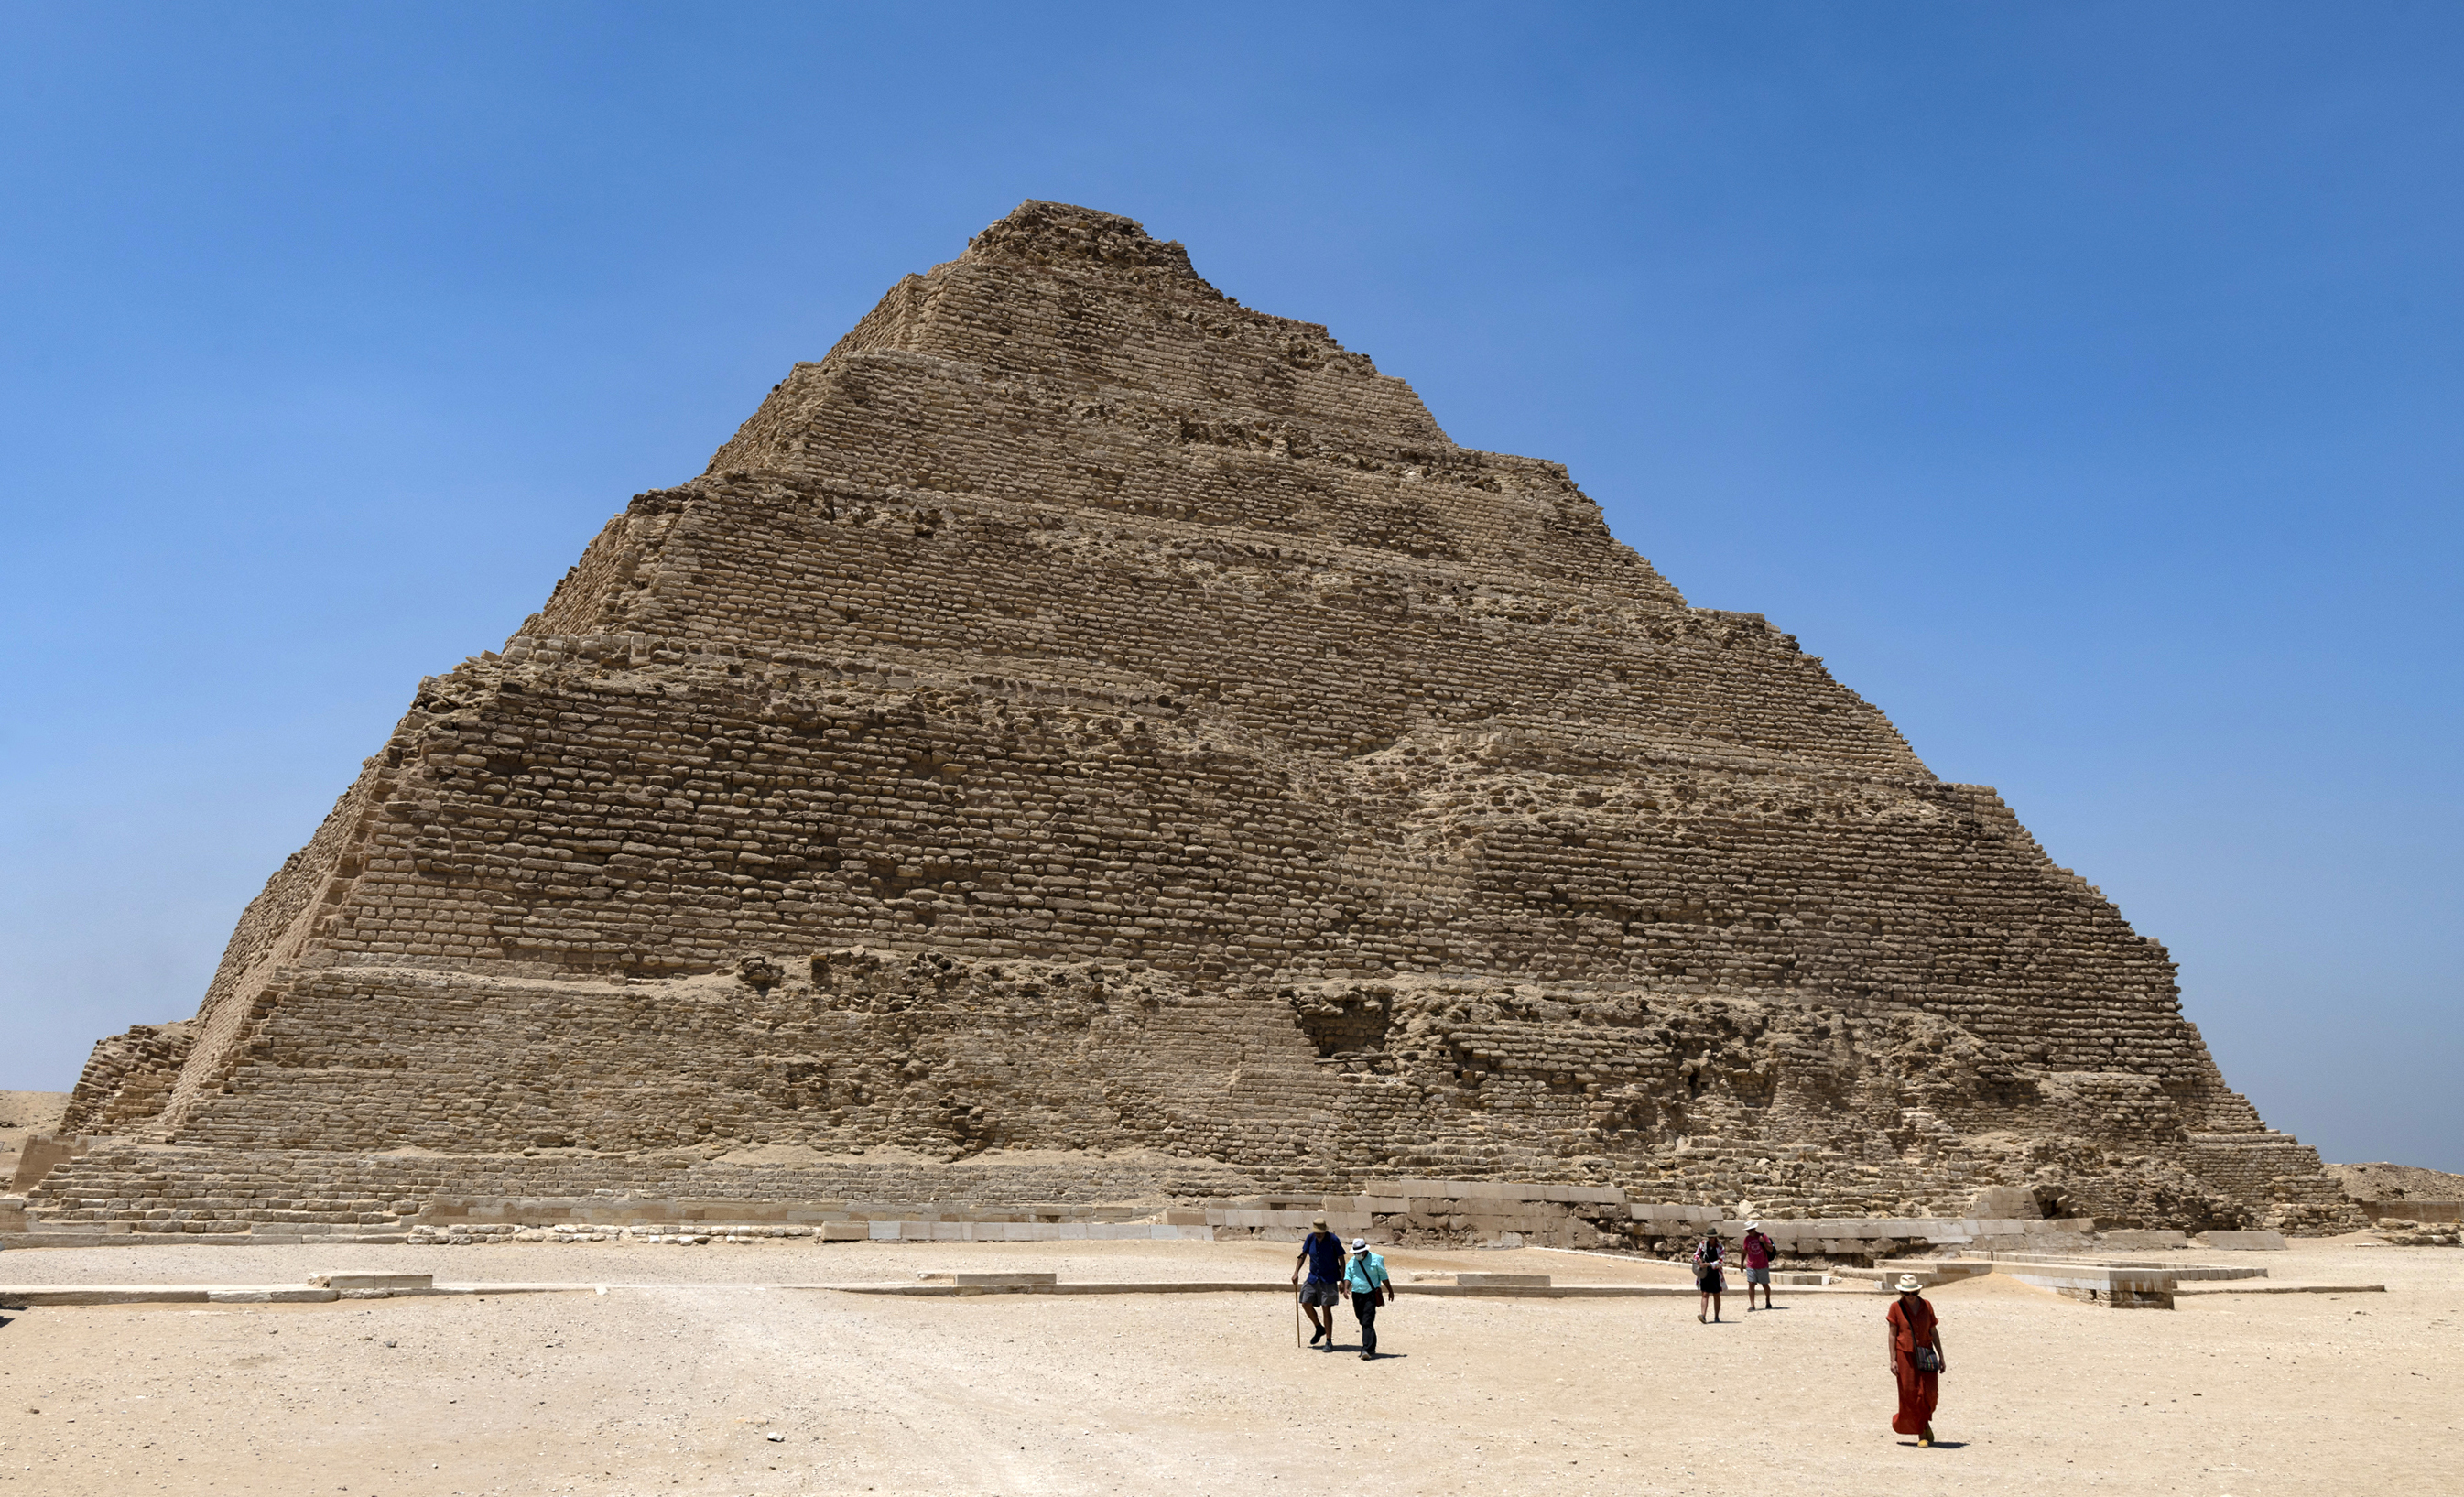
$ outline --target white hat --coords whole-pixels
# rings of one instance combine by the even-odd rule
[[[1760,1230],[1764,1224],[1761,1221],[1757,1220],[1748,1222],[1749,1230]]]
[[[1922,1291],[1922,1285],[1913,1273],[1902,1273],[1894,1287],[1899,1293],[1913,1293]]]
[[[1366,1249],[1367,1244],[1364,1237],[1355,1237],[1351,1244],[1352,1247],[1356,1250]]]

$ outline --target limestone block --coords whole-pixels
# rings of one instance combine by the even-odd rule
[[[2100,1235],[2099,1244],[2101,1247],[2139,1250],[2181,1248],[2189,1245],[2187,1235],[2177,1230],[2166,1229],[2125,1229],[2106,1232]]]
[[[208,1303],[212,1288],[203,1286],[118,1286],[97,1285],[62,1286],[0,1286],[0,1305],[14,1307],[139,1304]]]
[[[1495,1272],[1459,1272],[1444,1277],[1449,1281],[1461,1287],[1500,1288],[1550,1288],[1552,1283],[1552,1276],[1544,1274]]]
[[[433,1289],[432,1274],[393,1273],[350,1270],[311,1274],[306,1281],[311,1288],[337,1290],[381,1290],[393,1293],[421,1293]]]
[[[1057,1274],[1046,1272],[976,1272],[920,1271],[915,1275],[921,1282],[969,1287],[1004,1287],[1049,1286],[1057,1283]]]
[[[2033,1191],[2024,1186],[1988,1186],[1977,1192],[1967,1208],[1967,1214],[1977,1218],[2009,1219],[2035,1219],[2042,1214]]]

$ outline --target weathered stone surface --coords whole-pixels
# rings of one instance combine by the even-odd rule
[[[907,277],[821,362],[798,365],[695,481],[637,496],[503,649],[425,682],[392,738],[244,915],[195,1020],[99,1046],[70,1125],[128,1140],[55,1170],[30,1214],[152,1231],[400,1228],[433,1200],[662,1193],[731,1149],[803,1150],[801,1169],[743,1170],[714,1194],[925,1200],[971,1159],[973,1200],[1183,1200],[1279,1191],[1400,1197],[1397,1177],[1557,1181],[1628,1231],[1628,1197],[1780,1217],[1958,1214],[1984,1186],[2015,1187],[2055,1212],[2181,1227],[2343,1224],[2352,1212],[2309,1151],[2263,1127],[2179,1013],[2171,961],[2079,876],[2055,867],[1991,790],[1936,780],[1883,717],[1761,617],[1688,607],[1555,464],[1457,448],[1407,387],[1315,326],[1242,309],[1128,219],[1031,202],[927,275]],[[1456,1197],[1415,1226],[1504,1234],[1584,1209],[1493,1210]]]
[[[2218,1230],[2206,1233],[2200,1245],[2214,1249],[2251,1251],[2286,1250],[2287,1244],[2281,1234],[2265,1230],[2244,1231]]]

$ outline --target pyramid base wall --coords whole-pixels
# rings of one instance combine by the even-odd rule
[[[2263,1127],[2208,1068],[2184,1075],[2029,1069],[1959,1024],[1921,1011],[1451,977],[1208,987],[1135,963],[1002,961],[847,947],[796,958],[748,958],[736,976],[639,982],[532,980],[374,965],[294,969],[269,981],[225,1071],[182,1077],[195,1098],[54,1170],[28,1201],[34,1225],[166,1235],[399,1232],[486,1219],[541,1226],[596,1220],[630,1200],[651,1221],[680,1200],[835,1207],[849,1201],[1167,1207],[1239,1200],[1378,1197],[1400,1179],[1508,1180],[1782,1220],[1961,1218],[1989,1188],[1997,1201],[2123,1226],[2335,1231],[2365,1224],[2311,1150]]]
[[[354,1242],[467,1244],[512,1241],[765,1241],[977,1243],[1115,1239],[1295,1239],[1321,1214],[1335,1231],[1389,1244],[1523,1245],[1634,1251],[1677,1258],[1708,1227],[1735,1239],[1749,1214],[1766,1224],[1791,1263],[1868,1264],[1897,1255],[1943,1251],[2069,1251],[2093,1245],[2097,1233],[2133,1223],[2079,1217],[1786,1215],[1754,1206],[1638,1200],[1614,1186],[1372,1178],[1346,1191],[1258,1190],[1255,1172],[1155,1160],[1014,1160],[958,1165],[899,1160],[781,1167],[674,1156],[592,1157],[364,1156],[289,1151],[262,1155],[119,1144],[59,1168],[36,1196],[14,1246]],[[1988,1189],[1978,1203],[2029,1203],[2028,1193]]]

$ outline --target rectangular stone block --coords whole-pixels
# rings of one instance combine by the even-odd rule
[[[1551,1275],[1504,1272],[1459,1272],[1450,1276],[1452,1282],[1460,1287],[1472,1288],[1549,1288],[1552,1282]]]
[[[2099,1241],[2102,1247],[2135,1250],[2180,1248],[2189,1246],[2188,1237],[2180,1231],[2168,1229],[2123,1229],[2101,1234]]]
[[[2217,1250],[2287,1250],[2287,1244],[2282,1235],[2273,1231],[2218,1231],[2203,1233],[2202,1245]]]
[[[209,1296],[210,1287],[115,1286],[27,1286],[23,1287],[0,1287],[0,1304],[13,1307],[173,1303],[206,1303]]]
[[[333,1271],[310,1275],[306,1283],[313,1288],[338,1290],[380,1290],[402,1293],[429,1291],[433,1288],[432,1274],[388,1273],[358,1271]]]
[[[1006,1287],[1047,1286],[1057,1283],[1057,1274],[1045,1272],[953,1272],[926,1271],[916,1274],[918,1281],[965,1287]]]

